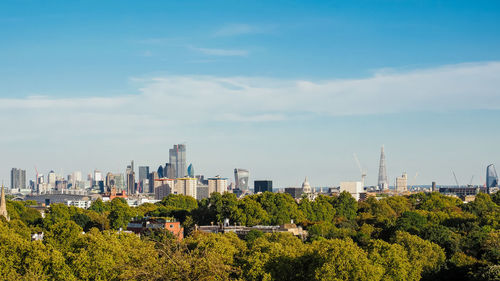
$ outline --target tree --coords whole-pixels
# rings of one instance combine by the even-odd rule
[[[334,202],[334,207],[336,211],[336,216],[338,217],[345,218],[348,220],[353,220],[356,216],[357,208],[357,204],[356,200],[352,197],[350,193],[344,191],[339,194],[339,195]]]
[[[415,235],[412,235],[407,232],[397,231],[394,240],[394,242],[401,245],[407,252],[410,263],[417,269],[418,269],[425,275],[431,275],[437,273],[444,264],[445,256],[443,249],[436,244],[422,239]]]
[[[419,268],[412,265],[409,260],[406,251],[401,245],[388,243],[382,240],[372,240],[368,246],[368,256],[370,260],[384,268],[384,273],[381,280],[406,280],[404,281],[420,280],[420,276],[421,272]]]
[[[126,228],[128,223],[134,215],[134,212],[122,198],[114,198],[111,202],[110,210],[111,210],[108,216],[110,223],[111,228],[114,229]]]
[[[379,265],[375,264],[368,258],[367,253],[360,248],[350,239],[342,240],[338,239],[314,241],[312,247],[312,255],[317,259],[318,267],[314,270],[316,280],[380,280],[385,270]]]

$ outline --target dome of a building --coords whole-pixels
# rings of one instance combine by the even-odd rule
[[[311,193],[311,187],[307,179],[307,177],[306,177],[302,185],[303,193]]]

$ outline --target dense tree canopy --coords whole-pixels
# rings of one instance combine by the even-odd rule
[[[320,196],[313,201],[306,198],[296,201],[287,194],[267,192],[239,199],[233,194],[211,194],[210,198],[197,201],[188,196],[170,195],[157,204],[145,204],[133,209],[121,198],[106,202],[97,199],[88,210],[53,203],[44,217],[36,210],[30,207],[34,202],[8,201],[7,208],[11,219],[8,223],[0,216],[0,280],[7,280],[500,280],[500,211],[498,195],[479,194],[474,201],[466,204],[455,198],[433,193],[368,199],[358,203],[347,193],[341,193],[338,197]],[[194,231],[194,226],[221,223],[227,218],[231,224],[254,225],[276,225],[294,222],[310,232],[306,242],[288,233],[265,234],[256,230],[250,232],[244,240],[233,234],[205,234]],[[168,216],[177,218],[184,225],[186,238],[180,242],[169,235],[154,232],[140,236],[121,232],[133,217]],[[31,234],[44,232],[44,241],[32,241]]]

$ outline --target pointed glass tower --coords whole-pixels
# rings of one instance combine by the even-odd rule
[[[379,190],[385,190],[389,188],[386,170],[386,163],[384,150],[384,146],[382,146],[381,151],[380,162],[379,167],[379,171],[378,184]]]

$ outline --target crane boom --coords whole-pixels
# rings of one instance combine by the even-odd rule
[[[454,171],[452,170],[453,175],[458,188],[460,187],[458,180]]]

